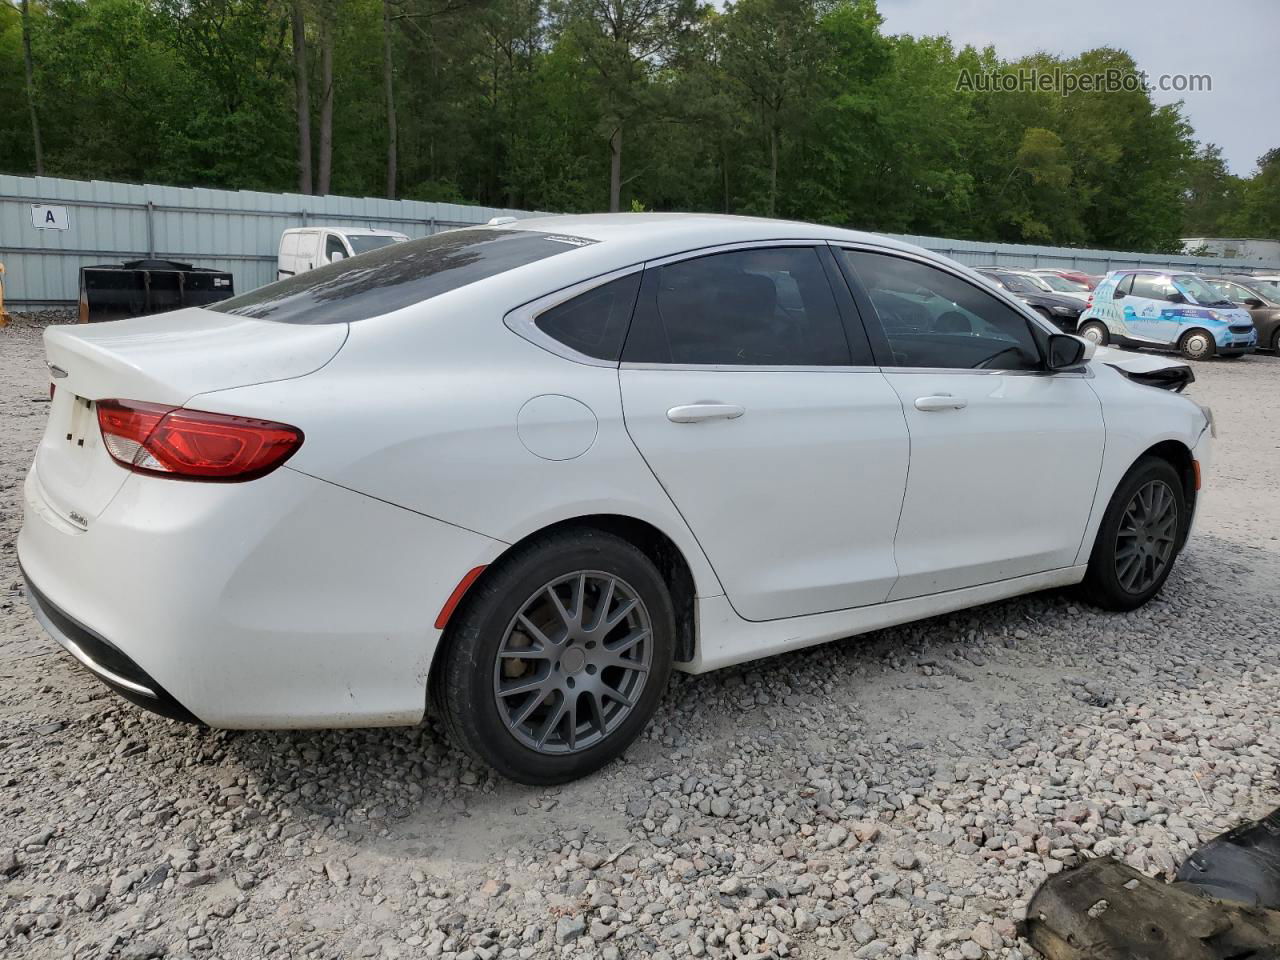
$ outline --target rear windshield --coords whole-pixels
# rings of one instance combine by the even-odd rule
[[[368,253],[311,270],[221,302],[210,308],[219,312],[286,323],[315,324],[351,322],[385,314],[518,267],[592,243],[587,239],[522,230],[497,230],[490,228],[454,230],[407,242],[389,244]]]

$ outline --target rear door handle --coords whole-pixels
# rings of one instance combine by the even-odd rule
[[[745,408],[741,405],[710,402],[704,402],[673,407],[667,411],[667,418],[674,423],[694,423],[712,420],[722,420],[735,419],[741,417],[745,414]]]
[[[967,399],[949,394],[939,394],[915,399],[914,405],[916,409],[925,412],[964,409],[968,403]]]

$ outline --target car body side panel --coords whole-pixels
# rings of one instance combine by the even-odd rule
[[[686,673],[699,673],[944,614],[1019,595],[1081,583],[1086,573],[1086,566],[1080,565],[944,592],[857,608],[773,621],[746,621],[738,615],[725,597],[699,598],[697,608],[698,646],[695,658],[690,662],[677,664],[677,668]]]
[[[456,571],[489,563],[505,546],[497,541],[383,503],[283,468],[248,484],[199,484],[131,474],[112,503],[83,531],[64,523],[43,503],[39,470],[31,471],[25,485],[26,518],[18,542],[19,559],[29,580],[57,607],[119,648],[199,720],[225,729],[379,725],[417,722],[424,712],[427,675],[439,635],[433,623],[457,582]]]
[[[305,443],[289,464],[293,469],[509,544],[561,521],[592,514],[620,515],[651,523],[674,541],[689,563],[699,596],[724,592],[701,548],[625,431],[616,366],[596,366],[563,359],[516,335],[503,324],[503,299],[483,295],[486,284],[476,284],[403,311],[421,311],[421,323],[407,323],[391,337],[379,322],[352,323],[348,344],[325,370],[278,390],[272,385],[204,394],[191,403],[223,412],[278,420],[287,416],[307,435]],[[458,559],[458,578],[469,569]],[[465,322],[450,322],[450,316],[466,316]]]
[[[1206,419],[1200,408],[1188,397],[1155,387],[1136,384],[1103,362],[1090,362],[1095,375],[1088,383],[1101,400],[1106,429],[1106,442],[1096,496],[1076,559],[1076,564],[1087,564],[1103,515],[1122,477],[1145,451],[1162,442],[1172,440],[1206,458],[1201,464],[1202,480],[1207,484],[1211,448]]]

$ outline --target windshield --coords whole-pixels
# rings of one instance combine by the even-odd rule
[[[1033,274],[1019,274],[1034,287],[1046,292],[1050,292],[1053,290],[1043,277]]]
[[[399,237],[371,235],[346,235],[346,239],[352,250],[354,256],[397,242],[402,242]]]
[[[1254,278],[1250,280],[1251,286],[1273,301],[1280,299],[1280,281]]]
[[[1029,293],[1033,294],[1037,292],[1037,288],[1026,279],[1020,276],[1008,274],[999,274],[992,277],[1000,284],[1012,292],[1025,294]]]
[[[1226,299],[1219,293],[1198,277],[1191,275],[1178,275],[1172,278],[1174,283],[1178,290],[1195,303],[1202,306],[1231,305],[1231,301]]]
[[[390,244],[359,257],[338,261],[276,282],[210,307],[215,311],[278,322],[312,324],[352,322],[389,313],[498,274],[593,243],[588,239],[524,230],[483,228],[446,231],[426,238]]]
[[[1066,293],[1081,293],[1087,291],[1087,287],[1056,275],[1044,274],[1037,276],[1054,291]]]

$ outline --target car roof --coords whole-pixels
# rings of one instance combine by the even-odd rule
[[[734,243],[780,240],[846,241],[871,244],[879,247],[926,255],[933,259],[944,259],[919,247],[875,234],[836,227],[802,222],[729,215],[689,213],[618,213],[569,215],[526,218],[489,228],[499,230],[519,229],[566,235],[594,240],[610,247],[619,259],[644,260],[700,248]]]

